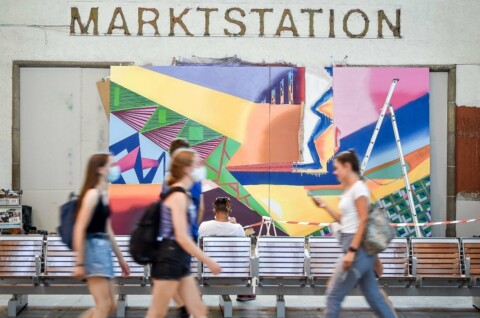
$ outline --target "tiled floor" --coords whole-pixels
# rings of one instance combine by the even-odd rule
[[[426,298],[412,297],[391,297],[394,304],[399,318],[419,318],[436,317],[461,318],[480,317],[480,312],[475,310],[472,306],[472,299],[468,297],[430,297]],[[77,317],[92,304],[91,296],[29,296],[29,306],[19,314],[18,318],[70,318]],[[322,313],[325,303],[325,297],[287,296],[286,300],[287,310],[285,316],[295,318],[307,318],[322,317]],[[244,317],[249,318],[260,317],[271,318],[275,317],[275,300],[273,296],[262,296],[253,301],[241,303],[233,299],[234,317]],[[362,297],[348,297],[344,304],[344,308],[340,317],[345,318],[362,318],[375,317]],[[127,317],[144,317],[150,300],[149,296],[130,296],[128,300],[129,307],[127,311]],[[204,301],[209,307],[209,317],[216,318],[223,317],[218,305],[218,296],[204,296]],[[0,318],[6,317],[6,305],[10,296],[0,295]],[[171,308],[168,318],[178,317],[176,310]]]

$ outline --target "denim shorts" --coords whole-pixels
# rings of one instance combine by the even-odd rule
[[[107,234],[101,233],[96,233],[94,234],[87,234],[85,246],[85,270],[87,278],[92,277],[105,277],[110,279],[114,277],[111,242],[110,241]]]
[[[165,239],[160,242],[155,262],[153,262],[151,269],[151,277],[158,280],[179,280],[182,278],[190,275],[190,270],[191,256],[181,248],[175,240],[169,240]]]

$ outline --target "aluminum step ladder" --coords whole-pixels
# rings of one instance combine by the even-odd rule
[[[418,225],[418,221],[412,192],[405,161],[395,115],[394,109],[390,102],[396,85],[399,81],[399,79],[393,79],[384,104],[377,122],[371,139],[361,165],[360,174],[363,176],[372,152],[374,145],[379,133],[382,124],[388,110],[391,120],[397,148],[400,160],[402,172],[405,182],[409,205],[412,216],[415,226],[415,231],[418,238],[423,236]]]

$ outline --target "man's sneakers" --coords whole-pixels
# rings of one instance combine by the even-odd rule
[[[252,294],[254,295],[237,295],[237,296],[236,300],[239,301],[249,301],[254,300],[256,299],[256,295]]]

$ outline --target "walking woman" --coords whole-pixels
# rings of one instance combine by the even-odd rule
[[[122,253],[116,244],[110,221],[110,212],[108,202],[107,188],[108,182],[116,181],[120,175],[119,167],[113,161],[113,157],[108,154],[95,154],[89,159],[86,176],[79,198],[73,236],[73,246],[76,253],[76,267],[73,275],[79,279],[86,279],[89,290],[95,302],[95,307],[84,314],[83,317],[101,318],[106,317],[115,312],[115,306],[114,291],[112,279],[114,277],[113,262],[111,255],[112,249],[115,254],[121,267],[123,276],[128,276],[130,272],[129,266],[124,259]]]
[[[220,266],[200,250],[192,239],[188,214],[188,208],[191,200],[188,191],[192,186],[194,182],[199,182],[204,174],[199,166],[198,156],[194,150],[181,148],[172,153],[170,172],[167,182],[171,192],[175,191],[165,198],[162,205],[160,234],[162,238],[156,260],[152,265],[151,276],[154,280],[152,291],[152,303],[147,314],[147,318],[157,318],[166,316],[170,299],[177,293],[184,300],[188,312],[195,318],[207,318],[207,309],[201,299],[199,290],[194,279],[190,274],[191,255],[195,257],[209,268],[214,275],[221,272]]]
[[[353,150],[338,153],[334,161],[334,172],[342,186],[344,191],[339,203],[341,214],[337,213],[318,197],[314,197],[316,204],[327,211],[333,218],[341,224],[341,244],[345,254],[337,266],[327,288],[327,301],[324,318],[334,318],[339,316],[342,301],[356,285],[360,286],[362,292],[370,306],[379,317],[386,318],[396,318],[395,312],[381,292],[375,276],[375,267],[381,273],[381,264],[376,255],[368,255],[363,245],[363,240],[368,217],[370,192],[368,188],[360,177],[359,160]]]

